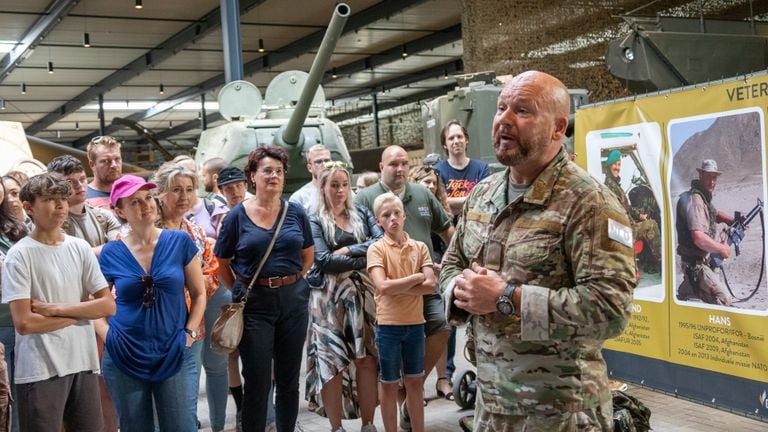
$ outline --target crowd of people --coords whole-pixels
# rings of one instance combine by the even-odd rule
[[[457,120],[445,124],[440,138],[447,158],[411,167],[407,151],[394,145],[383,150],[378,171],[353,177],[346,164],[320,144],[305,153],[310,182],[284,200],[288,155],[280,146],[254,148],[241,168],[216,157],[197,166],[190,156],[180,156],[160,166],[150,180],[121,172],[120,142],[108,136],[93,138],[86,151],[93,178],[89,184],[83,166],[72,156],[59,156],[48,165],[48,172],[24,180],[8,173],[0,189],[0,262],[3,266],[0,332],[13,388],[14,425],[24,431],[74,430],[83,431],[197,431],[197,399],[202,366],[212,431],[224,430],[228,389],[236,406],[238,428],[245,431],[296,430],[302,360],[306,358],[306,397],[311,411],[327,418],[332,432],[344,431],[343,419],[361,418],[363,432],[373,432],[377,405],[386,431],[425,431],[424,380],[436,368],[438,395],[450,398],[456,328],[448,324],[470,319],[477,361],[480,395],[474,431],[524,430],[609,430],[610,403],[605,366],[599,353],[602,341],[619,333],[626,323],[635,280],[633,248],[607,236],[603,224],[628,225],[626,213],[615,197],[572,163],[562,149],[569,103],[565,87],[555,78],[537,71],[519,75],[504,87],[493,124],[494,152],[505,170],[491,176],[487,163],[467,157],[468,132]],[[243,336],[237,351],[229,355],[211,350],[210,331],[223,303],[245,302]]]

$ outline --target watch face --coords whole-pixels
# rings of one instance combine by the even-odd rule
[[[505,315],[511,315],[513,312],[514,308],[510,301],[506,300],[507,301],[501,301],[497,303],[497,310],[501,313]]]

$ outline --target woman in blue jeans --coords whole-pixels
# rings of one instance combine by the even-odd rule
[[[299,380],[303,347],[307,332],[309,289],[304,277],[314,261],[314,244],[308,217],[301,206],[281,199],[287,167],[287,155],[281,147],[268,146],[255,149],[249,154],[245,171],[254,188],[254,196],[231,209],[223,221],[214,253],[219,258],[221,281],[233,289],[235,301],[240,301],[253,277],[257,278],[249,294],[244,311],[244,330],[239,350],[243,365],[244,387],[242,419],[242,429],[246,432],[266,430],[267,400],[272,380],[272,365],[274,360],[276,426],[279,432],[294,432],[298,412]],[[286,217],[269,257],[258,275],[254,274],[275,232],[283,209],[287,209]]]
[[[195,418],[190,416],[186,402],[187,384],[182,369],[185,353],[193,343],[202,320],[206,303],[204,282],[197,247],[186,232],[160,229],[155,226],[157,212],[156,203],[149,190],[157,187],[136,176],[125,175],[113,184],[110,200],[116,215],[127,222],[130,232],[119,240],[104,245],[99,260],[103,274],[115,290],[117,311],[107,325],[99,324],[96,329],[100,336],[106,340],[102,368],[110,393],[120,413],[120,432],[147,432],[155,429],[155,410],[157,414],[159,430],[163,432],[192,432],[197,430]],[[185,285],[191,298],[189,312],[185,300]]]
[[[218,263],[213,254],[214,240],[206,237],[204,229],[184,217],[190,210],[197,199],[197,177],[195,173],[176,163],[166,162],[159,167],[152,179],[157,186],[152,192],[159,205],[159,216],[156,222],[157,228],[185,231],[195,243],[199,252],[198,256],[203,274],[207,302],[219,290],[218,272]],[[187,381],[187,404],[189,415],[197,421],[197,411],[201,365],[203,360],[206,331],[206,326],[202,324],[199,328],[194,329],[196,334],[192,345],[186,352],[182,369]],[[213,398],[216,411],[210,415],[212,431],[217,432],[223,430],[226,405],[226,383],[224,383],[223,392],[208,393],[209,409]],[[223,373],[226,379],[226,362]]]

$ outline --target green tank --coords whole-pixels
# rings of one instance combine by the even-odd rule
[[[315,145],[322,144],[331,151],[333,159],[346,162],[352,171],[352,162],[339,127],[324,115],[325,96],[320,83],[350,12],[349,6],[340,2],[335,8],[329,25],[309,73],[301,71],[287,71],[280,74],[271,81],[263,99],[258,87],[246,81],[233,81],[224,86],[218,96],[221,115],[230,122],[202,132],[195,158],[197,165],[213,157],[221,157],[234,166],[243,168],[251,151],[259,146],[279,145],[287,151],[289,158],[289,168],[285,181],[285,193],[293,192],[311,180],[304,157],[306,150]]]
[[[422,119],[424,123],[424,144],[425,154],[434,153],[446,158],[445,150],[441,146],[440,133],[444,124],[453,119],[460,121],[465,127],[469,136],[469,144],[466,152],[470,158],[482,160],[490,164],[492,171],[504,169],[496,159],[493,151],[491,126],[495,113],[499,95],[503,85],[493,72],[482,72],[457,76],[457,87],[445,95],[422,104]],[[569,128],[568,137],[572,137],[573,114],[578,107],[588,103],[588,91],[581,89],[568,89],[571,100],[571,115],[569,119]],[[571,142],[567,138],[566,147]]]

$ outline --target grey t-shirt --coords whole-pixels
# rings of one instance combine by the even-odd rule
[[[121,225],[115,216],[109,211],[97,208],[92,208],[86,204],[82,213],[78,214],[69,213],[63,228],[68,235],[83,239],[93,247],[100,246],[107,242],[115,239]]]
[[[101,273],[97,259],[89,245],[84,240],[65,235],[63,243],[53,246],[41,243],[28,236],[16,243],[9,251],[3,267],[2,286],[2,303],[9,303],[17,300],[34,299],[52,303],[75,303],[88,300],[89,296],[109,286]],[[75,324],[52,332],[22,335],[17,334],[15,352],[16,359],[15,380],[16,384],[31,383],[85,371],[99,372],[99,363],[95,332],[89,320],[82,320]]]
[[[299,203],[304,209],[308,216],[317,214],[321,197],[319,188],[311,181],[292,194],[288,201]]]

